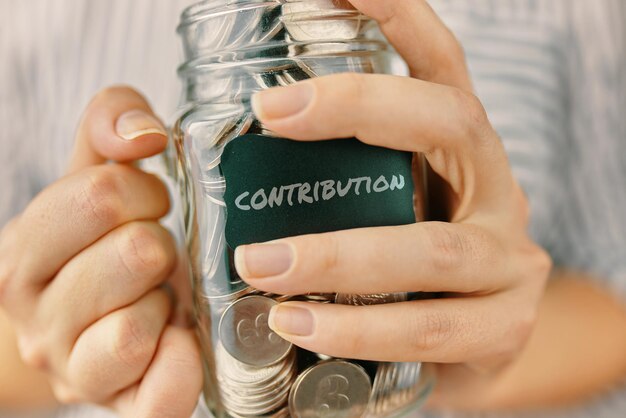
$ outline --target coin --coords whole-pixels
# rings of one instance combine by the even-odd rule
[[[318,294],[314,293],[310,293],[302,296],[309,301],[313,302],[326,303],[330,303],[335,299],[335,295],[330,293],[320,293]]]
[[[292,296],[288,295],[283,295],[266,292],[256,290],[253,294],[270,298],[280,303],[288,301],[292,299]]]
[[[223,306],[224,305],[228,305],[228,306],[237,300],[254,292],[254,288],[247,286],[233,293],[226,293],[222,295],[218,296],[213,296],[201,294],[197,294],[197,299],[199,303],[213,307],[217,305]]]
[[[365,306],[385,304],[404,302],[407,301],[407,293],[384,293],[382,294],[370,294],[366,295],[350,294],[337,294],[335,298],[335,303],[338,304],[358,306]]]
[[[346,40],[358,38],[363,31],[370,19],[356,11],[349,8],[349,3],[335,0],[319,0],[314,2],[308,1],[285,2],[282,7],[283,16],[282,20],[291,37],[297,41],[328,40]],[[340,4],[344,7],[338,9]]]
[[[177,31],[182,34],[184,51],[186,60],[192,59],[213,54],[217,51],[230,49],[269,41],[279,33],[283,27],[280,17],[280,9],[276,6],[270,6],[266,3],[256,5],[250,4],[244,8],[234,8],[224,2],[224,6],[216,10],[215,2],[208,2],[204,1],[190,7],[184,11],[183,20]]]
[[[302,373],[296,380],[291,390],[289,398],[289,407],[292,418],[360,418],[366,410],[371,392],[371,384],[369,376],[361,366],[342,360],[332,360],[314,365]]]
[[[240,362],[257,367],[269,366],[285,358],[289,353],[292,347],[291,343],[281,338],[269,328],[268,321],[270,309],[278,303],[270,298],[260,296],[249,296],[238,300],[225,310],[220,320],[218,333],[224,347],[229,354]]]
[[[278,380],[283,380],[285,376],[291,369],[295,367],[295,354],[291,353],[282,361],[266,367],[256,367],[245,364],[235,359],[220,345],[216,350],[216,360],[219,370],[218,378],[222,378],[231,382],[235,382],[241,390],[246,391],[250,388],[258,388],[265,391],[268,383]]]
[[[288,356],[273,365],[266,367],[257,367],[244,364],[230,355],[222,345],[218,343],[215,349],[216,367],[222,404],[231,417],[254,417],[266,415],[285,407],[291,386],[296,377],[296,359],[295,350],[291,350]]]
[[[290,297],[290,301],[310,302],[327,304],[325,303],[332,303],[335,299],[335,294],[324,294],[308,293],[310,294],[297,295]]]
[[[385,416],[401,408],[414,402],[415,399],[420,396],[418,388],[421,382],[420,380],[422,368],[422,363],[380,363],[374,380],[370,402],[368,409],[368,416]]]

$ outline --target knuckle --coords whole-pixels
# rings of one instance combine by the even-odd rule
[[[107,167],[103,167],[96,170],[91,170],[85,177],[84,183],[76,198],[79,209],[98,222],[107,225],[117,225],[121,220],[124,206],[122,197],[124,189],[124,178],[114,170]]]
[[[196,341],[192,339],[189,342],[181,343],[180,335],[176,335],[171,332],[172,331],[171,327],[164,331],[164,335],[160,342],[160,351],[162,351],[167,358],[168,363],[175,365],[175,369],[181,372],[184,372],[190,370],[196,370],[198,366],[202,362],[199,350],[196,345]]]
[[[126,227],[118,246],[119,257],[128,273],[132,275],[150,273],[159,275],[167,272],[171,266],[173,261],[172,253],[173,249],[168,247],[170,243],[162,238],[155,228],[151,228],[148,224],[136,222],[130,224]]]
[[[416,312],[410,321],[414,324],[410,329],[409,338],[410,347],[418,353],[432,352],[438,349],[451,339],[456,328],[455,320],[451,316],[439,311],[433,311],[429,312]]]
[[[44,345],[38,340],[23,335],[19,337],[18,350],[23,363],[28,366],[35,369],[44,371],[48,369],[48,361]]]
[[[142,322],[137,318],[131,314],[127,314],[121,316],[113,333],[112,341],[114,358],[123,364],[134,368],[140,365],[147,365],[151,359],[153,354],[156,342],[150,340],[150,335],[142,326]]]
[[[200,361],[199,356],[184,350],[180,350],[171,346],[167,354],[168,362],[180,371],[192,370],[197,367],[197,365]]]
[[[542,289],[552,270],[553,266],[553,261],[549,254],[543,248],[531,241],[527,246],[527,250],[523,251],[523,255],[519,263],[525,266],[526,278],[533,283],[540,285]]]
[[[320,265],[320,267],[323,273],[330,273],[336,270],[339,266],[340,260],[338,239],[334,233],[320,235],[321,241],[319,243],[319,247],[315,246],[313,248],[323,248],[321,255],[322,259]]]
[[[487,113],[482,103],[477,96],[470,92],[460,89],[453,89],[455,99],[463,122],[461,126],[466,130],[466,136],[473,141],[482,142],[486,138],[490,138],[485,133],[490,126]],[[477,145],[475,142],[473,145]]]
[[[547,279],[551,272],[553,268],[553,261],[549,254],[543,249],[537,246],[536,250],[535,261],[536,268],[539,276],[543,281],[547,280]]]
[[[533,312],[519,319],[513,328],[514,336],[513,341],[517,342],[515,343],[516,347],[515,352],[517,352],[524,347],[526,343],[529,339],[534,329],[536,323],[537,317],[537,312]]]
[[[433,266],[436,270],[445,271],[453,271],[458,269],[464,264],[464,254],[468,245],[460,234],[450,228],[439,225],[431,225],[431,230],[429,235],[432,249],[431,254]]]
[[[66,385],[57,383],[52,385],[52,391],[56,399],[62,404],[73,404],[81,402],[83,400],[75,391],[71,389]]]
[[[522,316],[521,316],[514,321],[509,328],[507,336],[502,339],[503,345],[500,352],[498,353],[500,357],[507,359],[515,358],[526,345],[531,336],[534,329],[537,317],[536,312],[531,312]]]
[[[341,95],[345,98],[348,98],[352,101],[356,102],[363,98],[365,94],[366,87],[365,86],[365,81],[362,75],[357,73],[345,73],[338,75],[337,84],[340,86],[344,86],[345,92]]]

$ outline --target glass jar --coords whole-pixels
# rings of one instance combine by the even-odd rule
[[[418,363],[379,363],[332,358],[296,348],[268,329],[267,316],[272,306],[285,301],[298,300],[313,303],[344,303],[360,305],[406,301],[412,295],[337,295],[333,294],[273,295],[253,289],[240,279],[234,267],[234,243],[258,242],[284,236],[287,220],[298,216],[289,214],[272,223],[265,222],[263,233],[249,235],[256,226],[245,227],[230,218],[235,209],[227,203],[228,192],[247,177],[237,175],[238,170],[253,168],[256,174],[247,173],[248,178],[270,178],[278,168],[257,150],[250,150],[254,158],[233,167],[234,175],[226,179],[225,152],[240,138],[259,139],[269,146],[292,146],[296,141],[278,140],[256,119],[250,108],[250,97],[256,91],[325,75],[344,72],[378,73],[387,72],[391,53],[387,44],[370,35],[377,28],[373,22],[340,0],[293,0],[271,1],[249,0],[208,0],[184,10],[179,30],[183,42],[185,63],[178,69],[183,85],[182,103],[173,131],[176,154],[176,181],[183,200],[186,239],[191,265],[198,334],[203,354],[205,375],[204,400],[209,411],[216,417],[383,417],[401,415],[416,408],[423,402],[434,384],[431,369]],[[363,183],[363,189],[388,191],[413,184],[404,206],[411,206],[411,222],[424,220],[424,193],[421,157],[408,155],[409,179],[393,176],[383,182]],[[345,157],[336,158],[345,143],[369,157],[385,153],[394,161],[406,161],[406,154],[384,149],[365,149],[357,140],[326,141],[324,166],[328,174],[343,168],[352,157],[350,148],[344,149]],[[342,229],[332,220],[314,223],[300,233]],[[355,226],[375,226],[395,223],[391,218],[392,207],[375,221],[365,220]],[[327,204],[327,194],[310,198],[309,206]],[[317,154],[319,148],[309,148],[306,152],[294,151],[295,159]],[[253,201],[246,205],[247,223],[263,211],[250,211]],[[277,207],[283,200],[282,189],[274,189],[276,194],[273,202]],[[229,223],[240,227],[228,237]],[[318,187],[325,183],[313,179],[310,184]],[[383,168],[386,160],[378,158],[377,164]],[[283,158],[280,150],[272,162]],[[239,140],[240,147],[248,146]]]

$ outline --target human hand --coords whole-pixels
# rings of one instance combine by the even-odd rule
[[[17,332],[21,355],[27,364],[46,371],[57,398],[64,403],[89,402],[111,407],[124,417],[161,417],[188,418],[196,405],[202,381],[199,353],[192,331],[170,325],[172,300],[161,285],[174,277],[177,263],[176,247],[172,237],[157,221],[169,211],[168,193],[163,184],[154,176],[145,173],[128,163],[162,152],[167,142],[167,134],[142,96],[130,89],[116,86],[99,93],[87,108],[77,134],[75,150],[68,175],[44,190],[21,215],[6,226],[0,235],[0,302],[10,316]],[[107,164],[108,159],[118,163]]]
[[[551,264],[548,255],[527,236],[528,204],[508,165],[506,153],[479,100],[473,94],[461,46],[423,0],[401,0],[390,2],[352,0],[353,5],[379,22],[386,35],[408,63],[412,78],[383,75],[342,74],[319,78],[259,93],[253,100],[254,111],[267,128],[281,136],[303,141],[356,137],[367,144],[424,154],[433,170],[447,183],[446,193],[450,222],[427,222],[406,226],[354,230],[290,238],[270,243],[237,248],[235,259],[238,272],[252,286],[275,294],[302,294],[308,292],[362,294],[406,292],[440,292],[445,296],[441,299],[362,307],[289,302],[274,308],[270,317],[271,327],[281,336],[306,349],[336,357],[392,361],[419,361],[439,363],[439,387],[434,400],[438,406],[465,408],[478,399],[463,395],[472,375],[487,376],[515,358],[529,337]]]

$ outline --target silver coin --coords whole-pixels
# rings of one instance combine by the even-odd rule
[[[346,40],[358,38],[369,19],[355,10],[350,10],[346,1],[328,0],[320,0],[313,2],[287,2],[282,5],[283,21],[291,37],[297,41],[326,40]],[[344,6],[339,9],[338,5]]]
[[[255,400],[253,404],[249,399],[230,399],[231,403],[227,403],[227,399],[224,399],[224,404],[227,409],[234,412],[239,415],[260,416],[270,413],[284,406],[287,400],[290,387],[284,387],[278,396],[267,397],[261,401]]]
[[[366,411],[371,392],[371,382],[369,377],[361,366],[342,360],[333,360],[323,362],[309,368],[298,377],[292,387],[289,399],[289,407],[292,417],[297,418],[360,418]]]
[[[276,363],[285,358],[291,350],[293,344],[283,339],[269,328],[268,321],[270,311],[273,306],[277,305],[277,301],[261,296],[248,296],[237,301],[231,305],[224,311],[219,324],[219,336],[224,347],[231,356],[243,363],[258,367],[265,367]]]
[[[215,301],[234,300],[244,294],[250,293],[253,290],[244,282],[237,279],[228,282],[224,280],[219,282],[216,280],[203,279],[199,287],[197,293],[199,299],[210,302]]]
[[[293,297],[290,295],[274,295],[273,299],[280,303],[286,302],[290,300]]]
[[[238,414],[242,415],[249,414],[255,416],[265,414],[285,406],[291,384],[283,385],[267,394],[258,395],[254,397],[245,396],[242,394],[236,394],[221,392],[222,398],[222,404],[230,411],[234,411]]]
[[[215,350],[216,363],[218,375],[218,380],[223,380],[231,384],[236,385],[238,389],[244,390],[248,388],[262,388],[266,387],[267,383],[281,377],[285,374],[295,361],[293,353],[287,357],[284,362],[279,362],[267,367],[256,367],[245,364],[237,360],[228,354],[221,344]]]
[[[412,403],[420,396],[419,389],[422,367],[421,363],[380,363],[374,380],[368,412],[369,416],[385,416]]]
[[[335,294],[317,294],[312,293],[308,294],[292,296],[289,300],[292,301],[308,302],[321,303],[325,304],[328,303],[332,303],[335,299]]]
[[[279,387],[294,379],[295,364],[295,356],[290,355],[283,361],[272,366],[253,369],[248,366],[244,368],[242,363],[234,359],[232,360],[240,365],[225,364],[218,361],[217,367],[218,371],[217,379],[224,384],[224,390],[232,392],[233,396],[255,397],[258,395],[266,395],[274,391]]]
[[[185,58],[189,60],[206,55],[211,55],[220,50],[236,50],[241,47],[266,42],[272,39],[282,28],[282,23],[280,19],[280,10],[276,10],[276,6],[270,7],[266,4],[251,5],[244,8],[220,7],[217,11],[214,2],[205,1],[191,7],[184,12],[183,21],[177,30],[183,35]]]
[[[196,295],[196,301],[199,306],[203,308],[209,307],[211,311],[221,313],[229,306],[234,302],[239,299],[252,293],[254,289],[250,287],[246,287],[236,292],[231,294],[227,294],[220,296],[209,296],[200,294]]]
[[[289,418],[288,411],[286,415],[285,414],[285,408],[283,408],[279,410],[278,411],[269,413],[264,415],[264,418]],[[232,411],[228,411],[228,415],[226,415],[230,418],[257,418],[259,415],[254,414],[250,415],[251,414],[246,414],[240,415]],[[211,417],[215,415],[209,413],[209,415],[206,415]]]
[[[257,291],[252,293],[254,294],[270,298],[280,303],[288,301],[293,297],[289,295],[281,295],[272,293]]]
[[[329,303],[333,301],[335,297],[335,295],[331,293],[322,293],[318,294],[312,293],[308,293],[310,294],[303,295],[306,300],[314,302],[327,303]]]
[[[236,387],[230,388],[227,392],[223,381],[220,389],[222,397],[222,402],[226,409],[239,415],[259,416],[267,414],[285,406],[291,386],[295,377],[295,370],[292,370],[289,379],[279,382],[270,382],[264,388],[264,392],[250,395]]]
[[[287,377],[281,381],[271,382],[266,385],[259,388],[257,392],[249,392],[238,387],[232,387],[224,385],[222,393],[223,397],[228,399],[234,402],[248,406],[256,405],[275,400],[279,398],[285,398],[293,380],[296,371],[292,369]]]
[[[222,405],[231,417],[254,417],[266,415],[285,407],[291,386],[296,377],[296,357],[295,350],[291,350],[289,355],[285,359],[267,367],[256,367],[244,364],[231,356],[219,342],[215,348],[216,368]]]
[[[358,306],[366,306],[395,303],[398,303],[407,301],[407,293],[384,293],[382,294],[370,294],[366,295],[350,294],[337,294],[335,298],[335,303],[338,304]]]
[[[226,294],[219,296],[202,295],[198,295],[198,299],[206,303],[227,303],[232,302],[236,300],[253,292],[254,288],[247,286],[235,292],[230,294]]]

